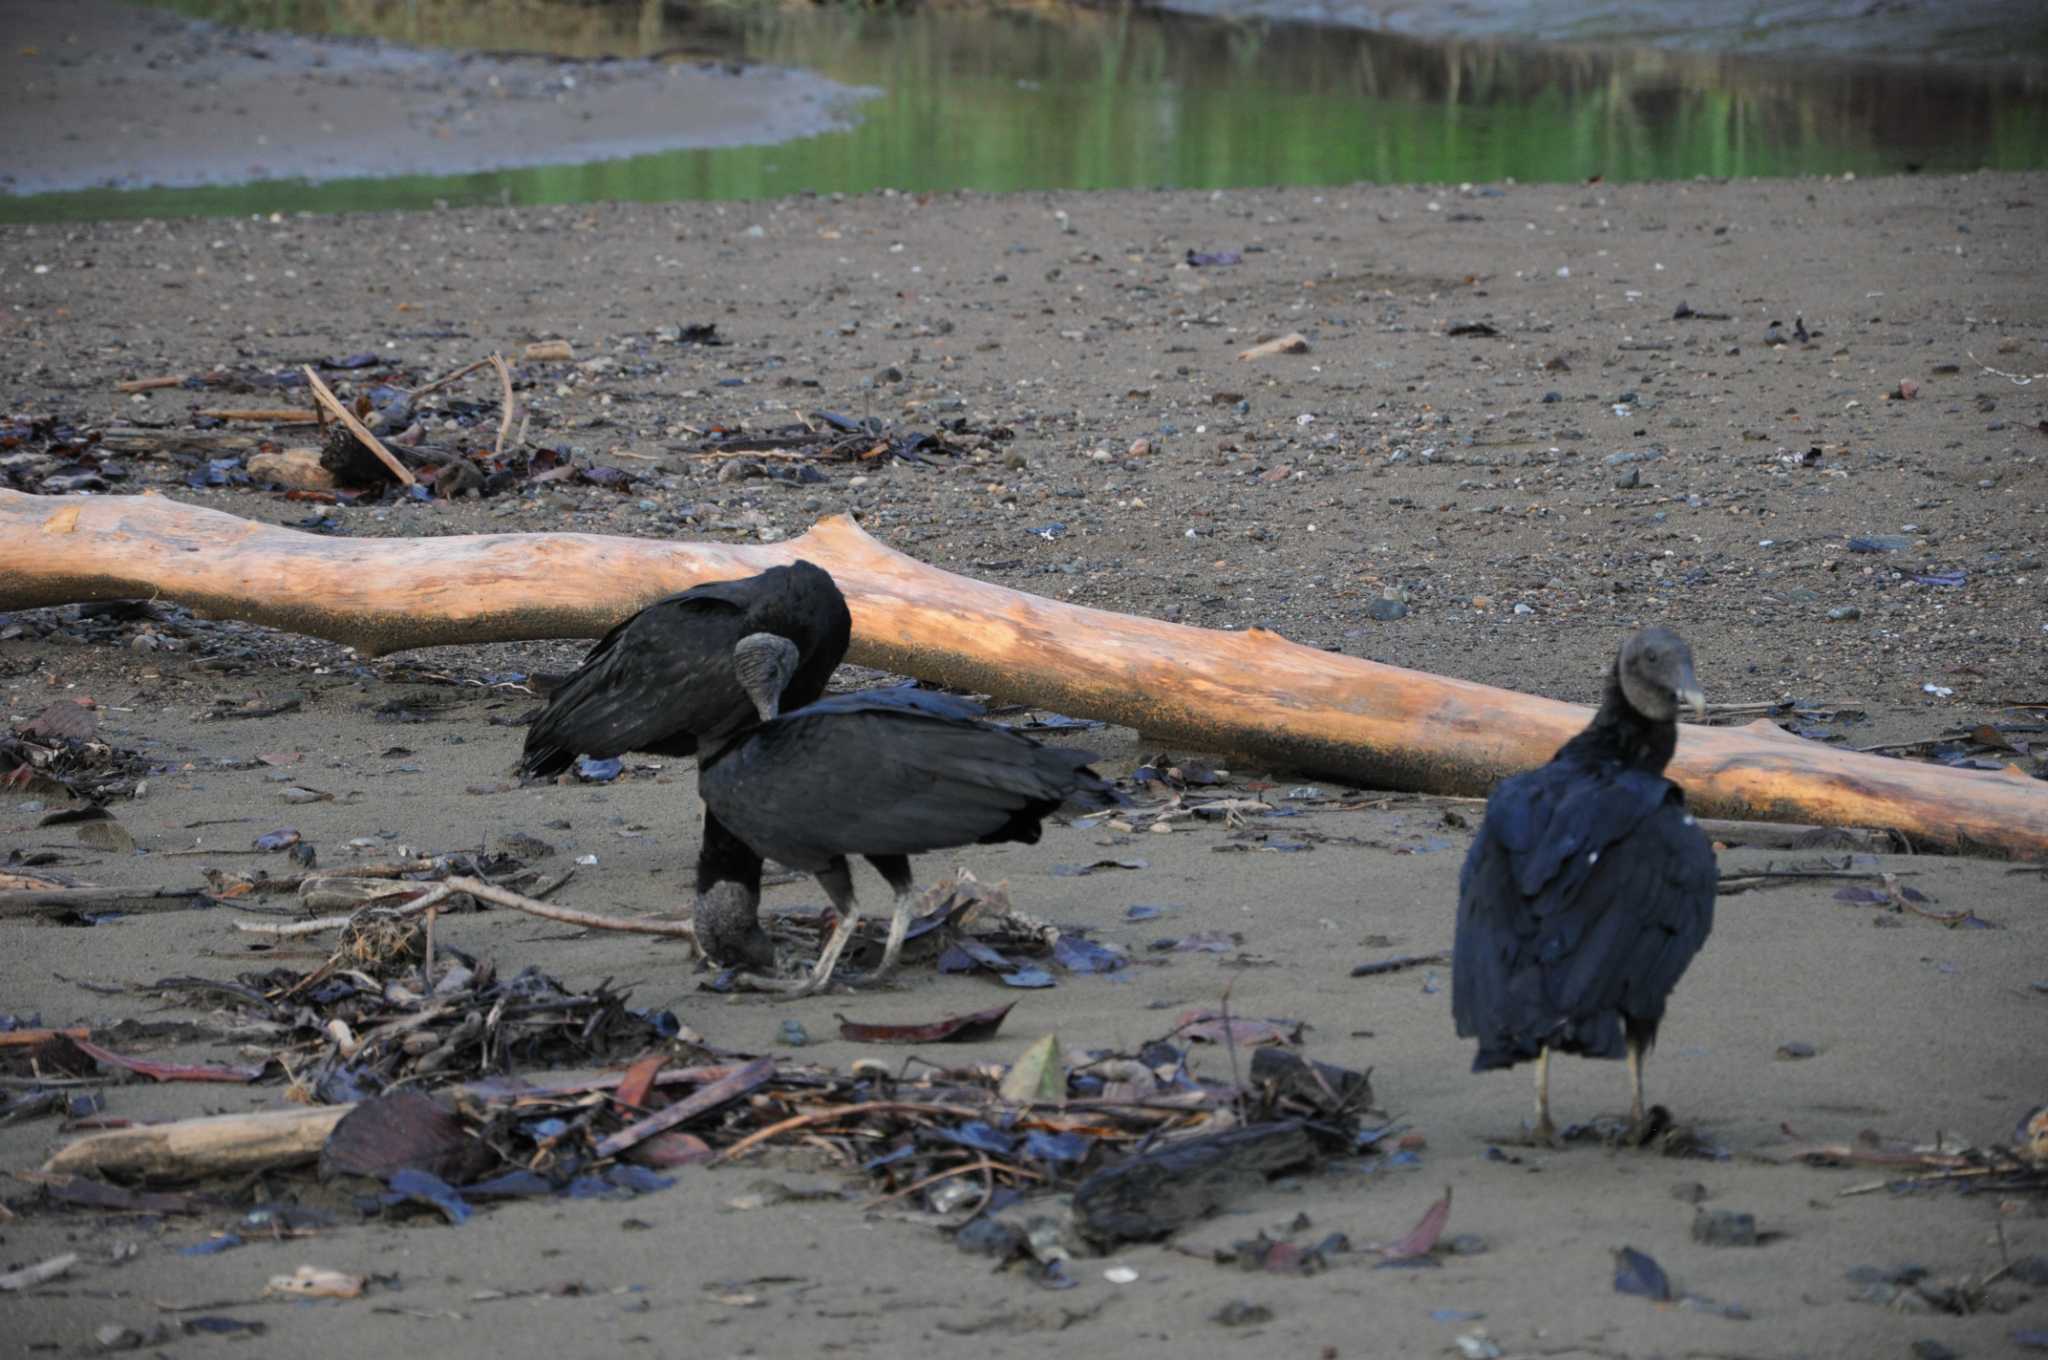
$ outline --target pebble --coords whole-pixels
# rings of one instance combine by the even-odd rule
[[[1816,1056],[1818,1050],[1814,1045],[1801,1041],[1791,1041],[1780,1045],[1776,1051],[1776,1058],[1781,1061],[1791,1061],[1809,1059]]]
[[[786,1019],[781,1024],[776,1041],[784,1046],[799,1047],[807,1045],[810,1041],[808,1034],[800,1022],[794,1019]]]
[[[1615,479],[1614,485],[1616,489],[1634,489],[1640,485],[1640,473],[1639,469],[1631,467]]]
[[[1229,1302],[1213,1315],[1213,1320],[1224,1327],[1237,1327],[1259,1325],[1273,1320],[1272,1310],[1264,1305],[1251,1303],[1241,1299]]]
[[[1368,617],[1381,621],[1394,621],[1404,618],[1409,612],[1408,606],[1400,601],[1382,598],[1374,601],[1367,608]]]
[[[1827,617],[1832,621],[1846,621],[1859,619],[1861,615],[1860,608],[1855,606],[1839,606],[1828,610]]]
[[[1711,1246],[1755,1246],[1758,1241],[1755,1220],[1752,1214],[1728,1210],[1710,1210],[1702,1209],[1696,1212],[1691,1229],[1692,1240]]]

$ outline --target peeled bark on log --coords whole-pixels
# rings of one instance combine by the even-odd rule
[[[419,646],[598,635],[649,600],[703,581],[744,576],[803,556],[833,573],[854,613],[852,661],[1121,724],[1198,749],[1226,751],[1375,788],[1483,795],[1501,776],[1540,764],[1590,719],[1586,708],[1302,647],[1267,631],[1217,632],[1061,603],[948,573],[886,548],[845,517],[825,519],[803,536],[770,545],[693,544],[581,534],[472,535],[409,540],[328,538],[270,526],[159,497],[39,497],[0,491],[0,609],[147,596],[348,644],[370,655]],[[2031,858],[2048,856],[2048,786],[2021,773],[1968,771],[1835,750],[1759,722],[1740,728],[1684,727],[1671,771],[1702,815],[1895,829],[1917,845]]]

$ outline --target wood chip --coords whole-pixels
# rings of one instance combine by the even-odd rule
[[[1308,354],[1310,347],[1304,336],[1297,332],[1292,332],[1249,348],[1236,355],[1239,361],[1253,360],[1278,355]]]

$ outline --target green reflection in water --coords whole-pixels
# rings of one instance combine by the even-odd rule
[[[449,204],[752,198],[821,191],[1240,186],[1393,182],[1618,180],[2039,167],[2048,163],[2048,80],[2038,65],[1973,68],[1753,59],[1637,49],[1554,49],[1487,43],[1429,43],[1347,30],[1221,22],[1102,10],[869,12],[847,8],[687,17],[654,3],[551,5],[485,0],[187,0],[175,9],[252,25],[593,56],[719,53],[815,70],[847,84],[881,88],[853,129],[776,145],[670,152],[607,162],[474,174],[168,190],[90,191],[0,201],[1,220],[402,209]]]

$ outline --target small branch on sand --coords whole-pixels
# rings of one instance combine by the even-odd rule
[[[197,411],[198,417],[229,421],[262,422],[292,424],[320,424],[320,414],[318,410],[297,408],[219,408]]]
[[[421,397],[447,386],[474,372],[490,365],[493,360],[486,358],[466,365],[411,391],[409,395],[415,402]]]
[[[182,385],[187,379],[186,375],[165,375],[124,381],[116,383],[116,391],[123,393],[134,393],[176,387]]]
[[[510,368],[499,354],[493,353],[487,361],[495,368],[501,383],[502,390],[500,426],[494,448],[494,459],[502,458],[507,439],[511,431],[516,405]]]
[[[311,366],[307,365],[303,369],[314,397],[321,407],[337,418],[350,432],[382,462],[403,487],[411,487],[417,481],[412,472],[384,446],[382,442],[336,397]]]
[[[130,913],[181,911],[204,905],[204,892],[200,889],[92,887],[0,891],[0,920],[44,916],[62,916],[79,910],[98,909],[116,909]]]
[[[695,942],[694,923],[645,920],[631,920],[552,905],[472,878],[452,877],[442,885],[452,891],[465,892],[480,900],[555,921],[580,927],[685,938]]]
[[[328,916],[305,921],[279,924],[246,920],[237,920],[234,925],[240,931],[280,938],[300,937],[346,926],[361,917],[367,916],[382,920],[400,921],[431,910],[457,891],[449,882],[443,882],[417,898],[396,907],[370,905],[354,913]]]

